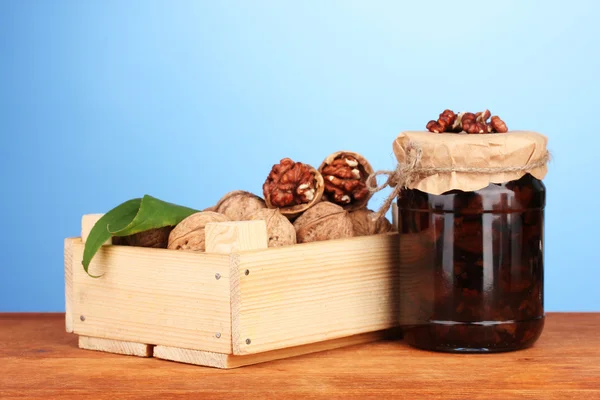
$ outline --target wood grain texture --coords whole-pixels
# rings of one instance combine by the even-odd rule
[[[154,350],[154,357],[162,359],[191,364],[226,369],[236,368],[281,359],[349,346],[376,341],[388,337],[393,336],[393,332],[387,331],[377,331],[314,343],[254,354],[238,356],[234,355],[203,351],[185,349],[163,346],[156,346]]]
[[[65,330],[70,333],[73,332],[73,315],[72,311],[73,295],[73,260],[72,262],[73,254],[72,243],[77,239],[73,238],[67,238],[64,242],[64,268],[65,290]]]
[[[141,357],[152,357],[152,347],[154,346],[138,343],[114,340],[108,339],[83,336],[79,336],[79,340],[78,344],[79,348],[88,350],[101,351],[118,354],[127,355],[131,355]]]
[[[473,399],[477,400],[498,399],[600,399],[600,313],[556,314],[552,313],[547,316],[545,329],[539,341],[530,349],[508,353],[473,355],[458,355],[420,351],[409,347],[401,341],[383,341],[332,350],[229,370],[201,367],[149,358],[130,357],[78,349],[76,336],[63,331],[64,314],[0,314],[0,398],[4,400],[23,399],[77,399],[90,398],[102,400],[131,399],[290,399],[295,398],[318,399]]]
[[[241,222],[232,222],[210,223],[205,226],[206,240],[206,253],[222,253],[224,254],[235,253],[246,250],[263,249],[267,249],[268,240],[266,228],[266,223],[263,221],[245,221]]]
[[[159,345],[154,347],[153,357],[164,360],[209,367],[225,369],[230,368],[228,365],[228,360],[229,354],[179,348],[175,347],[163,346]]]
[[[232,285],[232,304],[233,354],[240,355],[257,353],[322,341],[373,331],[387,329],[397,325],[397,282],[398,236],[394,233],[323,242],[317,242],[264,250],[241,252],[238,257],[231,261],[235,264],[231,273]]]
[[[229,259],[230,309],[230,343],[233,351],[233,343],[238,343],[243,340],[239,329],[241,308],[240,275],[245,272],[239,270],[239,251],[258,250],[268,250],[268,239],[265,221],[246,221],[241,222],[212,223],[206,225],[206,251],[210,252],[228,254]],[[168,356],[170,360],[181,361],[181,357],[195,361],[203,360],[194,364],[204,365],[203,362],[210,363],[205,365],[226,368],[230,358],[208,354],[192,354],[188,351],[166,351],[160,348],[158,354]]]
[[[231,324],[230,313],[229,256],[219,254],[200,254],[192,252],[122,246],[106,246],[100,249],[90,264],[90,273],[104,276],[96,279],[87,275],[81,266],[84,244],[79,240],[74,240],[72,244],[73,250],[73,296],[74,332],[81,335],[150,344],[156,344],[226,353],[231,352]],[[218,340],[215,336],[216,332],[222,333]],[[218,272],[220,279],[214,278]]]

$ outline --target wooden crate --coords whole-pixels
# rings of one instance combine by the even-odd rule
[[[221,368],[231,368],[376,340],[395,333],[398,322],[398,286],[397,281],[398,237],[396,233],[301,244],[278,248],[267,248],[266,226],[263,221],[214,223],[206,227],[206,253],[200,253],[105,244],[90,264],[90,273],[104,276],[97,278],[88,277],[81,264],[86,236],[100,215],[88,215],[83,218],[81,237],[65,239],[66,330],[79,335],[80,348],[164,359]]]

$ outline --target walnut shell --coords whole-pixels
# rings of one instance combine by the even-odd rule
[[[390,222],[385,216],[383,216],[377,220],[372,220],[376,213],[373,211],[366,208],[361,209],[350,212],[349,216],[353,224],[355,236],[364,236],[385,233],[393,230],[392,224]]]
[[[296,230],[297,242],[302,243],[335,239],[346,238],[354,236],[352,222],[349,217],[349,213],[340,206],[327,201],[322,201],[305,211],[302,215],[298,217],[294,223]]]
[[[221,198],[212,211],[220,213],[226,216],[233,221],[243,221],[248,220],[249,216],[256,211],[267,207],[265,201],[261,198],[249,192],[239,190],[237,191],[232,191]]]
[[[211,211],[202,211],[191,215],[180,222],[171,232],[169,236],[168,249],[180,250],[205,251],[205,225],[212,222],[225,222],[230,220],[227,216]]]
[[[166,227],[151,229],[131,235],[120,237],[113,237],[113,244],[120,245],[156,248],[167,248],[169,235],[173,228],[171,225]]]
[[[278,208],[281,214],[292,220],[293,220],[305,211],[322,200],[324,189],[324,183],[323,178],[319,171],[308,164],[299,162],[297,163],[287,158],[281,160],[279,164],[274,165],[269,176],[263,185],[263,193],[265,197],[265,201],[268,208],[274,209]],[[286,192],[294,196],[294,200],[298,197],[295,191],[299,188],[298,183],[293,181],[277,182],[273,182],[272,178],[275,173],[277,167],[284,163],[290,163],[299,165],[302,171],[307,171],[313,175],[314,192],[309,200],[304,201],[297,205],[295,201],[291,205],[281,206],[273,204],[271,197],[271,185],[278,187],[281,192]],[[285,189],[279,188],[282,183]],[[297,175],[300,177],[301,173]]]
[[[278,209],[269,209],[265,208],[256,211],[250,215],[249,220],[263,220],[266,222],[268,238],[268,247],[278,247],[296,244],[296,232],[294,227],[290,221],[286,217],[282,215]]]
[[[323,197],[327,200],[339,205],[350,212],[365,207],[372,196],[366,185],[367,179],[374,171],[370,164],[361,154],[350,151],[339,151],[329,155],[322,163],[318,170],[323,176],[325,184],[325,188]],[[338,174],[335,181],[356,180],[360,181],[359,188],[354,185],[349,187],[354,188],[350,191],[347,191],[342,187],[331,182],[331,176],[324,169],[328,167],[335,161],[343,158],[346,156],[353,158],[359,165],[348,165],[346,173],[350,174],[351,171],[357,174],[358,178],[353,175],[345,176],[343,180]],[[336,199],[335,192],[338,189],[348,196],[345,202],[340,199]]]

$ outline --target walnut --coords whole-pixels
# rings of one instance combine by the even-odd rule
[[[452,111],[447,109],[442,112],[439,116],[439,118],[436,122],[435,120],[429,121],[426,127],[429,131],[436,133],[442,133],[447,131],[449,127],[452,127],[456,119],[456,114]]]
[[[263,185],[263,192],[265,197],[265,201],[268,208],[278,208],[282,214],[289,218],[294,218],[321,200],[324,188],[323,178],[319,172],[309,165],[294,161],[288,158],[283,158],[279,164],[274,165],[266,180]]]
[[[319,172],[323,175],[325,185],[324,196],[327,200],[341,206],[345,209],[350,211],[364,207],[368,202],[372,194],[367,188],[366,183],[369,175],[373,173],[373,169],[369,163],[364,157],[357,153],[346,151],[341,151],[332,154],[325,159],[319,168]]]
[[[181,221],[171,232],[169,236],[168,249],[182,250],[205,251],[205,225],[212,222],[225,222],[230,220],[227,216],[211,211],[202,211],[193,214]]]
[[[497,116],[492,116],[491,121],[491,126],[496,132],[500,133],[504,133],[508,132],[508,129],[505,123]]]
[[[338,205],[327,201],[322,201],[304,212],[301,216],[298,217],[294,223],[298,243],[302,243],[352,237],[354,235],[352,223],[348,212]]]
[[[120,237],[113,237],[113,244],[118,245],[158,248],[167,248],[169,235],[173,228],[171,225],[166,227],[151,229],[131,235]]]
[[[491,114],[489,110],[486,109],[485,111],[481,112],[477,112],[475,116],[476,116],[476,121],[480,123],[486,124],[487,123],[486,121],[490,118]]]
[[[469,112],[462,115],[462,129],[466,132],[471,134],[484,133],[488,133],[488,129],[485,121],[481,121],[481,119],[475,114]]]
[[[458,113],[455,118],[453,123],[450,129],[451,132],[458,133],[462,131],[462,118],[465,113]]]
[[[491,115],[490,110],[486,110],[475,114],[470,112],[465,112],[455,115],[453,111],[449,110],[445,110],[437,121],[429,121],[426,126],[428,130],[435,133],[452,132],[458,133],[463,132],[472,134],[495,133],[504,133],[508,131],[506,124],[497,116],[491,116],[491,122],[487,122]]]
[[[383,216],[377,220],[373,220],[375,212],[366,208],[361,209],[350,212],[349,216],[352,222],[355,236],[364,236],[385,233],[393,230],[392,224]]]
[[[233,221],[241,221],[248,220],[249,215],[260,209],[266,208],[265,200],[249,192],[239,190],[228,193],[221,198],[212,211],[220,213],[226,216]]]
[[[291,222],[276,209],[269,209],[265,208],[257,210],[249,216],[249,220],[264,220],[266,223],[268,238],[268,247],[278,247],[296,244],[296,232],[294,227]]]

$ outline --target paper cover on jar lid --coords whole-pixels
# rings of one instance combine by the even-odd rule
[[[419,149],[420,157],[417,168],[421,170],[430,168],[435,169],[434,173],[425,173],[408,182],[406,186],[411,189],[416,189],[433,194],[439,194],[452,190],[472,191],[481,189],[492,183],[500,183],[516,180],[528,173],[541,180],[545,177],[547,170],[547,137],[539,133],[524,131],[513,131],[502,134],[439,134],[423,131],[407,131],[399,134],[393,144],[393,150],[400,165],[407,164],[407,154],[414,149]],[[535,164],[537,160],[544,160],[532,168],[523,170],[526,166]]]

